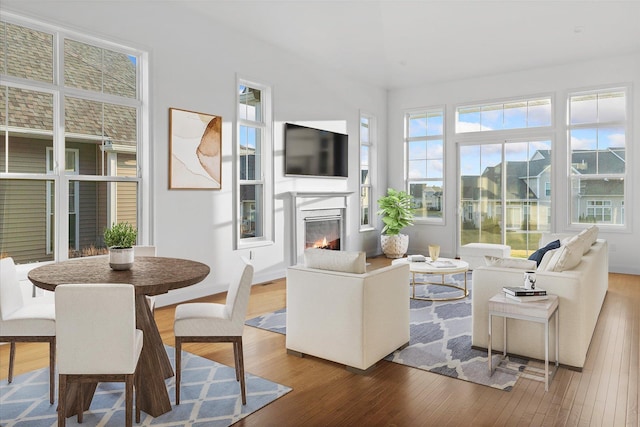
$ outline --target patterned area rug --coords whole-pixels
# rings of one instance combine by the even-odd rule
[[[141,411],[141,423],[135,426],[199,426],[216,427],[228,426],[249,415],[291,391],[290,388],[250,374],[246,374],[247,404],[243,406],[241,402],[239,383],[235,380],[235,370],[231,367],[223,365],[187,352],[183,352],[182,389],[180,406],[172,405],[172,411],[155,418]],[[0,425],[4,427],[51,427],[57,425],[56,403],[49,405],[48,367],[15,377],[10,385],[4,379],[0,387]],[[78,424],[76,416],[67,418],[66,426],[85,426],[118,427],[124,425],[124,387],[122,383],[100,383],[96,391],[89,410],[84,413],[83,424]],[[172,404],[175,394],[175,378],[166,379],[169,394]],[[174,348],[166,346],[170,359],[174,363]]]
[[[471,348],[472,315],[471,304],[471,272],[467,272],[467,285],[470,291],[467,298],[452,301],[435,302],[410,299],[410,342],[408,347],[388,355],[385,360],[476,383],[507,391],[511,390],[527,363],[526,360],[512,358],[502,362],[502,366],[507,366],[508,370],[499,369],[489,376],[487,353]],[[248,320],[247,325],[286,334],[286,308]],[[444,298],[460,295],[461,291],[446,287],[430,285],[417,285],[416,296],[428,296],[436,298]],[[416,275],[417,281],[440,281],[441,276]],[[457,274],[452,276],[446,276],[448,282],[452,280],[463,286],[464,274]],[[500,363],[500,355],[494,355],[494,367]]]

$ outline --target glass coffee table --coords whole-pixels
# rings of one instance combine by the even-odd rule
[[[391,264],[409,264],[412,277],[411,283],[412,287],[412,292],[411,299],[433,301],[449,301],[462,299],[468,296],[469,292],[467,286],[467,272],[469,268],[468,263],[459,259],[439,258],[434,262],[427,256],[425,262],[411,262],[406,258],[394,259]],[[461,294],[454,297],[440,298],[420,297],[415,294],[416,285],[433,285],[450,287],[461,291]],[[458,273],[464,273],[464,286],[461,286],[454,282],[449,282],[445,281],[445,276]],[[441,275],[441,281],[431,282],[416,281],[416,274]]]

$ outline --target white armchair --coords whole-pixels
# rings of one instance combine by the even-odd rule
[[[409,264],[399,264],[362,273],[355,273],[315,268],[299,265],[289,267],[287,271],[287,322],[286,345],[288,353],[300,356],[306,354],[344,364],[352,372],[365,373],[380,360],[397,349],[407,345],[409,341]],[[353,253],[333,251],[328,251],[327,257],[350,257]],[[362,254],[362,267],[353,271],[361,271],[364,266],[364,254]],[[310,265],[322,265],[327,268],[327,263]]]

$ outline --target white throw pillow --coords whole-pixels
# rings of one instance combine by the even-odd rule
[[[571,269],[580,263],[583,253],[583,240],[577,235],[572,238],[564,245],[559,248],[547,265],[547,271],[553,271],[560,272]]]
[[[487,266],[521,269],[524,270],[536,270],[537,264],[535,260],[530,260],[522,258],[508,257],[505,258],[493,256],[485,256],[485,262]]]
[[[557,249],[550,250],[545,253],[537,269],[539,271],[554,271],[550,267],[550,263],[554,256],[560,249],[561,248],[557,248]]]
[[[327,270],[361,274],[366,272],[366,252],[359,252],[337,251],[332,250],[315,248],[309,248],[304,251],[304,261],[306,267]]]

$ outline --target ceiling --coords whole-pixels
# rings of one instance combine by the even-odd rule
[[[481,76],[619,55],[640,51],[640,0],[523,1],[519,0],[488,1],[370,0],[226,0],[208,1],[182,0],[180,4],[227,25],[266,41],[306,60],[327,65],[339,72],[376,86],[391,89]]]

